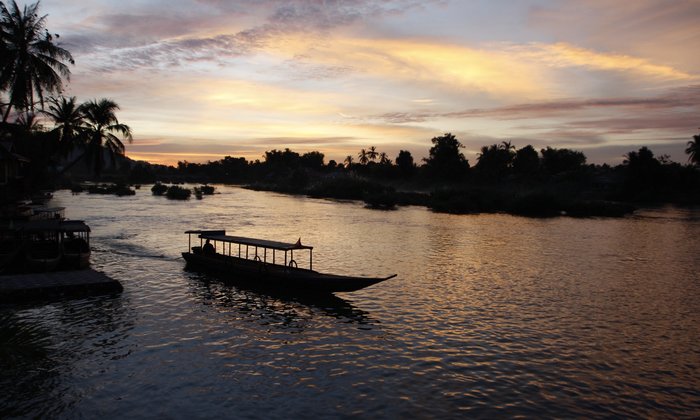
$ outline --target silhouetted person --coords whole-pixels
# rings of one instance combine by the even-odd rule
[[[211,255],[215,254],[215,250],[213,245],[211,244],[209,239],[207,239],[202,249],[203,249],[203,253],[206,255]]]

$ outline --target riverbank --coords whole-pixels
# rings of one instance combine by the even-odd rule
[[[559,184],[542,187],[522,184],[512,185],[427,186],[427,191],[414,191],[399,190],[395,187],[355,176],[325,177],[308,185],[296,185],[288,183],[258,182],[245,185],[244,188],[259,191],[270,191],[296,195],[305,195],[316,198],[327,198],[357,200],[364,201],[369,208],[382,209],[393,209],[397,206],[413,205],[426,207],[435,212],[457,214],[503,213],[528,217],[555,217],[559,216],[580,217],[622,217],[633,212],[636,208],[635,204],[608,199],[601,191],[584,191],[571,184]]]

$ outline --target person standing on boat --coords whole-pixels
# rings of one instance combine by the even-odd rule
[[[211,244],[209,239],[207,239],[202,249],[204,254],[208,255],[212,255],[215,254],[215,249],[213,245]]]

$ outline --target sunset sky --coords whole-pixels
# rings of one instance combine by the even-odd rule
[[[289,148],[298,152],[317,150],[338,161],[372,145],[394,158],[400,149],[410,150],[416,159],[427,156],[431,138],[452,131],[466,146],[464,152],[473,166],[480,146],[508,140],[517,146],[565,147],[583,151],[592,163],[620,163],[623,153],[645,146],[685,164],[684,146],[700,126],[700,1],[520,0],[516,1],[320,0],[273,1],[259,0],[122,0],[42,0],[41,12],[48,15],[47,28],[60,34],[59,42],[73,54],[76,61],[66,93],[82,100],[109,97],[121,105],[120,120],[130,125],[136,135],[126,154],[132,158],[160,163],[217,160],[227,155],[259,159],[265,150]]]

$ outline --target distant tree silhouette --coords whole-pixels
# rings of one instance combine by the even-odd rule
[[[130,127],[125,124],[119,122],[116,115],[116,111],[120,109],[116,102],[109,99],[103,99],[99,100],[94,100],[83,103],[80,107],[84,115],[85,127],[87,139],[86,157],[93,167],[94,174],[99,176],[104,165],[104,152],[110,157],[112,163],[115,163],[115,159],[117,155],[124,155],[125,147],[120,137],[125,138],[130,144],[133,140]]]
[[[458,181],[465,177],[469,169],[469,162],[459,150],[464,147],[454,135],[450,133],[446,133],[442,136],[434,137],[431,141],[433,145],[429,152],[429,157],[423,160],[426,162],[426,170],[430,176],[449,181]]]
[[[400,151],[396,158],[396,164],[402,176],[406,177],[410,176],[414,173],[415,169],[414,159],[409,151],[404,150],[400,150]]]
[[[367,152],[367,157],[368,157],[370,161],[374,162],[377,158],[378,157],[378,153],[375,146],[371,146]]]
[[[391,165],[392,163],[391,159],[388,156],[385,152],[381,152],[379,155],[379,163],[382,165]]]
[[[483,146],[479,155],[476,167],[477,172],[484,178],[490,178],[499,181],[508,171],[512,163],[516,153],[511,143],[505,141],[499,144],[494,144],[490,146]]]
[[[696,165],[700,165],[700,135],[693,135],[693,140],[688,142],[687,145],[688,146],[685,150],[685,153],[689,155],[688,161]]]
[[[348,155],[344,160],[344,166],[348,169],[350,169],[352,166],[354,162],[353,157],[350,155]]]
[[[581,152],[565,148],[559,149],[548,147],[545,149],[541,149],[542,159],[541,163],[543,168],[551,175],[555,175],[564,172],[572,171],[581,168],[586,162],[586,156]]]
[[[531,145],[528,145],[516,151],[512,166],[515,173],[522,175],[530,176],[535,174],[539,171],[540,161],[538,153]]]
[[[638,187],[640,186],[647,187],[655,185],[661,182],[661,163],[654,156],[653,152],[645,146],[636,151],[628,152],[625,156],[623,163],[627,168],[627,181],[628,185]]]
[[[369,156],[367,151],[363,148],[358,154],[359,163],[362,165],[366,165],[369,161]]]
[[[283,151],[275,149],[270,151],[266,151],[264,155],[265,161],[265,165],[271,170],[284,170],[297,168],[300,164],[301,156],[296,152],[294,152],[288,148]]]
[[[302,155],[300,159],[302,166],[313,169],[319,170],[323,168],[324,164],[324,158],[325,158],[324,154],[318,151],[312,151],[306,153]]]
[[[20,10],[16,2],[12,1],[9,8],[0,1],[0,39],[2,60],[0,64],[0,89],[8,91],[9,101],[4,110],[2,122],[6,122],[13,107],[26,112],[33,110],[35,105],[35,97],[37,97],[43,110],[44,100],[44,92],[60,92],[62,88],[62,77],[69,78],[70,71],[66,63],[75,64],[72,55],[68,51],[53,42],[53,37],[45,27],[46,16],[39,16],[39,1]]]

